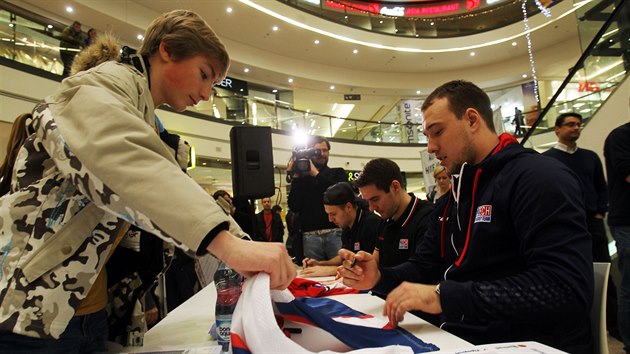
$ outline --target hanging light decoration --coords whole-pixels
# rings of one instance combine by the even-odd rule
[[[534,93],[536,102],[540,104],[539,89],[533,53],[530,33],[530,29],[528,21],[527,6],[527,0],[522,0],[521,8],[523,13],[523,18],[526,36],[528,55],[532,77],[534,84]],[[551,17],[551,11],[545,7],[541,4],[539,0],[534,0],[537,6],[545,17]]]

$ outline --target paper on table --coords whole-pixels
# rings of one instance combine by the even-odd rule
[[[217,345],[212,346],[193,348],[178,350],[151,351],[145,352],[129,352],[129,354],[221,354],[222,347]]]
[[[476,346],[472,348],[467,348],[459,350],[440,351],[441,354],[465,354],[472,353],[495,354],[504,354],[508,353],[525,354],[560,354],[567,353],[537,342],[513,342],[509,343],[500,343],[481,345]]]

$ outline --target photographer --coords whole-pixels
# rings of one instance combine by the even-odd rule
[[[312,137],[307,149],[294,151],[293,156],[289,162],[287,168],[288,177],[292,180],[290,192],[288,198],[288,204],[291,211],[300,213],[301,230],[303,231],[303,241],[304,257],[320,260],[327,260],[336,256],[338,251],[341,247],[341,230],[329,221],[323,206],[323,194],[326,189],[333,184],[347,180],[344,168],[329,168],[327,165],[329,158],[330,144],[328,140],[322,137]]]

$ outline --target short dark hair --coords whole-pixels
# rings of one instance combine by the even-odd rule
[[[555,123],[555,127],[561,127],[567,117],[574,117],[580,120],[581,123],[583,120],[583,119],[582,115],[578,113],[569,112],[567,113],[563,113],[559,115],[556,119]]]
[[[462,80],[455,80],[446,83],[437,88],[427,97],[420,109],[424,112],[433,104],[436,99],[447,98],[449,108],[459,120],[468,108],[472,108],[476,109],[484,120],[491,131],[496,132],[493,120],[493,113],[488,95],[476,85],[470,82]]]
[[[221,197],[224,197],[226,195],[231,198],[231,197],[227,191],[223,190],[218,190],[213,194],[213,198],[216,200]]]
[[[354,182],[354,185],[358,188],[373,184],[379,189],[389,193],[391,183],[395,180],[399,181],[404,190],[406,188],[401,171],[398,165],[392,160],[384,158],[378,158],[370,161],[364,166],[362,171],[359,176]]]
[[[339,206],[344,205],[347,203],[351,203],[355,205],[360,201],[350,183],[345,181],[343,182],[339,182],[327,188],[323,195],[323,204],[326,205]]]
[[[328,150],[330,151],[331,147],[330,143],[325,137],[319,136],[312,136],[309,141],[309,147],[311,147],[315,145],[315,144],[319,144],[323,142],[325,142]]]

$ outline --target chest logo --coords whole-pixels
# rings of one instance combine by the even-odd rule
[[[399,241],[399,249],[408,249],[409,247],[409,240],[407,239],[402,239],[400,240]]]
[[[489,223],[491,222],[492,214],[492,206],[490,205],[482,205],[477,208],[477,209],[475,218],[474,223],[482,222]]]
[[[354,251],[356,251],[360,250],[360,242],[355,242],[354,245]]]

